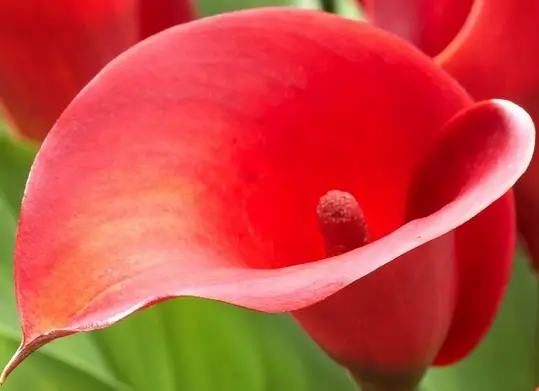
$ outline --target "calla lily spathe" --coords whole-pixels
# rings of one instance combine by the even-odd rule
[[[71,103],[49,134],[33,166],[22,207],[16,250],[16,286],[24,336],[22,346],[5,370],[4,377],[32,351],[58,337],[109,326],[137,310],[173,297],[199,296],[266,312],[289,312],[330,355],[351,370],[360,382],[378,373],[419,375],[428,365],[458,361],[476,345],[491,324],[507,282],[514,248],[514,214],[511,187],[526,169],[533,151],[534,129],[529,116],[514,103],[496,100],[474,103],[463,88],[419,51],[371,26],[320,12],[279,8],[230,13],[175,27],[135,46],[105,68]],[[366,245],[338,255],[328,256],[317,215],[320,198],[332,190],[346,191],[358,201],[369,237]]]

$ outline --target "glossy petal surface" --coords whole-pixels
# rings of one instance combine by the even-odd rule
[[[3,17],[0,27],[0,101],[8,118],[22,135],[41,142],[60,114],[79,91],[103,66],[117,55],[141,39],[154,32],[188,20],[192,17],[192,12],[187,15],[188,3],[182,1],[162,0],[150,2],[145,0],[116,0],[104,1],[82,0],[56,0],[52,1],[36,0],[21,1],[15,0],[2,0],[0,4],[0,13]]]
[[[277,9],[251,11],[210,18],[171,29],[125,53],[89,84],[64,113],[43,145],[33,168],[23,204],[16,251],[16,283],[24,334],[23,345],[7,372],[36,347],[63,335],[105,327],[150,304],[176,296],[201,296],[268,312],[294,311],[315,304],[396,259],[409,258],[408,251],[426,251],[448,233],[468,221],[506,193],[528,165],[533,148],[533,125],[524,111],[507,102],[492,101],[462,114],[498,118],[497,126],[482,128],[482,132],[458,132],[462,153],[452,155],[462,179],[452,200],[434,213],[410,222],[406,217],[412,201],[407,198],[413,180],[422,181],[418,173],[451,127],[443,127],[458,111],[471,107],[470,99],[458,85],[420,53],[367,25],[318,12]],[[365,213],[373,243],[340,256],[325,259],[315,211],[319,197],[332,188],[353,192]],[[477,148],[468,156],[468,144]],[[482,146],[493,153],[479,153]],[[410,279],[408,289],[418,284]]]
[[[461,29],[467,18],[474,0],[362,0],[361,3],[370,22],[383,29],[393,33],[405,39],[421,49],[427,54],[432,56],[440,53],[453,39]]]

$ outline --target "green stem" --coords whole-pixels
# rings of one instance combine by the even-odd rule
[[[536,351],[535,362],[535,376],[536,384],[539,385],[539,274],[536,274],[536,280],[537,284],[536,288],[537,290],[536,295],[537,293],[536,311],[535,338],[536,338],[535,342],[535,346],[537,347]]]
[[[336,13],[336,7],[335,0],[321,0],[321,5],[323,10],[329,13]]]
[[[362,391],[420,391],[419,385],[423,372],[397,375],[399,374],[389,374],[386,376],[378,376],[372,377],[368,380],[350,371],[350,375]]]

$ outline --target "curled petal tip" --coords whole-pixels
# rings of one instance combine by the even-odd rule
[[[3,386],[5,382],[13,370],[32,352],[28,350],[22,343],[5,367],[0,375],[0,386]]]
[[[532,119],[529,113],[523,108],[517,104],[511,101],[503,99],[492,99],[485,102],[491,102],[491,104],[497,105],[502,109],[513,115],[517,119],[520,121],[533,123]]]
[[[526,110],[520,106],[510,101],[502,99],[493,99],[487,102],[499,107],[505,114],[505,119],[512,128],[516,131],[522,132],[527,135],[525,144],[523,150],[524,155],[527,159],[524,159],[526,167],[530,164],[535,148],[535,139],[536,129],[532,118]]]
[[[28,341],[24,340],[19,347],[5,367],[0,375],[0,387],[4,384],[10,375],[25,359],[35,351],[55,339],[75,333],[71,331],[56,330],[36,337]]]

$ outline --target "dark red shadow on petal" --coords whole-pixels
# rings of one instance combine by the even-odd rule
[[[196,16],[195,8],[193,4],[193,0],[139,0],[139,5],[138,10],[140,22],[140,39],[143,39],[175,25],[194,20]]]
[[[177,296],[198,296],[269,312],[293,311],[310,306],[335,293],[412,250],[422,252],[505,194],[525,169],[533,149],[533,127],[526,113],[508,102],[487,103],[509,121],[492,155],[467,156],[466,162],[481,162],[467,172],[470,183],[453,201],[428,217],[406,222],[407,197],[415,172],[443,133],[443,125],[458,111],[472,104],[461,88],[423,56],[400,41],[363,24],[318,12],[266,9],[217,16],[174,28],[130,50],[103,71],[72,103],[45,141],[33,167],[23,204],[16,248],[16,284],[24,335],[23,347],[3,374],[8,374],[33,347],[63,335],[105,327],[146,306]],[[353,192],[364,212],[373,242],[349,253],[326,259],[316,217],[318,199],[332,188]],[[484,140],[469,132],[462,134],[462,144]]]

